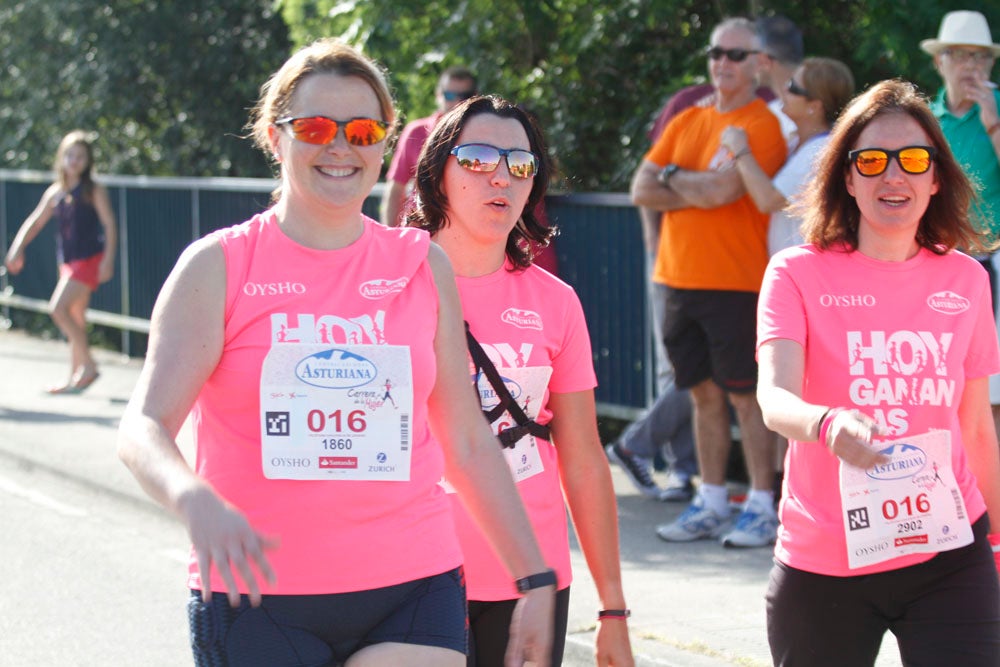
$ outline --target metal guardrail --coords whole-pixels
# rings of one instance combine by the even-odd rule
[[[547,216],[562,230],[555,244],[560,277],[574,287],[581,298],[590,331],[598,380],[597,398],[600,415],[634,419],[654,397],[655,375],[644,279],[647,270],[637,215],[627,195],[615,193],[551,194],[546,201]],[[270,179],[196,178],[102,175],[98,179],[108,188],[119,229],[118,264],[114,278],[93,295],[87,321],[121,330],[121,349],[125,354],[142,353],[155,297],[181,251],[192,241],[212,231],[239,223],[267,207],[277,182]],[[49,225],[31,245],[25,270],[14,279],[0,273],[0,325],[12,308],[48,313],[48,300],[57,272],[52,246],[55,225]],[[0,246],[3,252],[54,176],[46,171],[0,170]],[[379,182],[365,205],[365,212],[375,218],[384,186]]]

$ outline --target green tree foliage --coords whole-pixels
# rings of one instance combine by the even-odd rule
[[[961,0],[390,0],[31,0],[4,0],[0,10],[0,166],[47,168],[61,134],[77,126],[97,132],[101,168],[109,172],[160,175],[269,176],[267,164],[240,134],[261,82],[287,57],[290,48],[323,36],[338,35],[386,65],[405,119],[431,112],[436,78],[447,65],[466,64],[479,73],[481,88],[527,104],[540,118],[562,171],[561,187],[578,191],[622,191],[649,144],[645,134],[658,109],[674,90],[707,77],[703,50],[713,26],[725,16],[783,13],[803,27],[808,54],[838,57],[851,67],[861,87],[893,75],[912,79],[931,94],[940,82],[918,41],[935,35],[944,12],[968,6]],[[1000,4],[980,3],[994,30],[1000,30]]]
[[[918,49],[920,39],[935,36],[944,12],[968,7],[966,2],[946,0],[802,0],[780,2],[713,0],[320,0],[282,0],[281,7],[294,43],[301,45],[319,36],[336,35],[362,48],[389,69],[400,107],[409,119],[427,114],[433,107],[433,87],[440,71],[451,64],[467,64],[479,74],[483,92],[494,92],[527,105],[539,115],[563,173],[563,188],[582,191],[621,191],[627,189],[630,176],[649,145],[645,132],[666,98],[679,87],[706,79],[706,60],[701,50],[708,42],[711,28],[725,16],[785,14],[804,30],[807,54],[840,58],[852,68],[860,88],[885,78],[900,76],[915,81],[931,94],[939,84],[929,57]],[[995,30],[1000,28],[1000,6],[980,6]]]
[[[58,142],[67,131],[78,127],[95,132],[99,165],[104,172],[156,175],[270,176],[266,160],[240,135],[261,83],[286,58],[289,48],[287,28],[269,0],[8,0],[0,4],[0,128],[0,164],[7,168],[48,168]]]

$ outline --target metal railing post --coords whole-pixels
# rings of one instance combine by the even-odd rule
[[[191,189],[191,208],[192,242],[201,237],[200,212],[200,189],[196,187]]]
[[[121,313],[126,316],[130,316],[130,267],[128,247],[128,224],[129,220],[127,202],[127,187],[123,185],[119,192],[119,214],[118,227],[119,233],[118,248],[121,265],[120,281],[121,285]],[[123,327],[121,331],[122,351],[126,356],[131,356],[131,332]]]

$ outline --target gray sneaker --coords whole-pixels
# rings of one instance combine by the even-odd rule
[[[659,500],[666,502],[690,502],[694,493],[693,485],[690,477],[671,471],[668,475],[667,483],[659,496]]]
[[[733,521],[730,515],[720,516],[703,505],[704,501],[700,496],[696,496],[694,500],[674,522],[667,524],[662,524],[656,528],[656,533],[659,538],[669,542],[687,542],[704,539],[717,539],[731,528]]]
[[[652,476],[650,461],[627,452],[616,442],[605,447],[606,453],[609,459],[619,465],[625,472],[630,481],[642,495],[659,499],[663,490],[658,486]]]
[[[773,510],[754,507],[747,507],[740,514],[732,531],[723,536],[722,541],[723,546],[733,548],[753,548],[769,546],[776,541],[776,533],[779,522],[777,515]]]

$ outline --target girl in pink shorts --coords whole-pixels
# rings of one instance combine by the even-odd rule
[[[47,392],[52,394],[77,393],[86,389],[96,380],[99,374],[88,344],[85,315],[91,295],[101,283],[106,282],[113,276],[116,244],[116,224],[107,189],[93,180],[93,149],[84,131],[76,130],[66,135],[61,142],[55,157],[56,181],[48,187],[34,210],[21,226],[6,256],[5,266],[13,274],[17,274],[24,268],[26,247],[54,216],[58,221],[57,254],[60,270],[60,278],[50,300],[51,318],[68,340],[70,348],[70,367],[67,381],[48,387]]]

